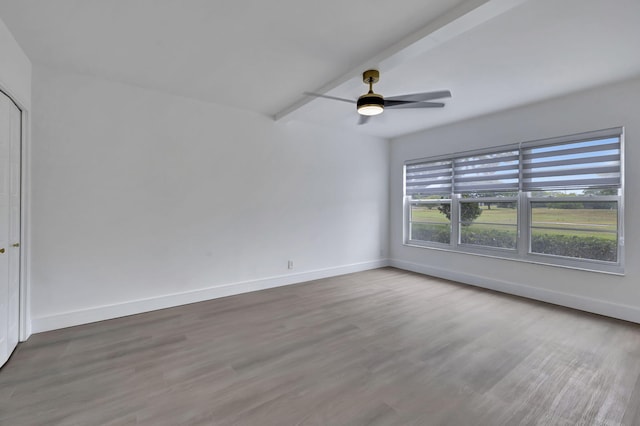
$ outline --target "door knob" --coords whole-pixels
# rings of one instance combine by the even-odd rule
[[[6,253],[5,252],[5,248],[0,248],[0,254]]]
[[[11,245],[13,246],[11,247],[17,247],[15,248],[20,247],[20,244],[19,243],[15,243]]]

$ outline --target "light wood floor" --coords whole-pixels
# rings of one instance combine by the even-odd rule
[[[640,425],[640,326],[392,269],[387,268],[205,302],[35,335],[19,348],[0,373],[0,425],[278,425]]]

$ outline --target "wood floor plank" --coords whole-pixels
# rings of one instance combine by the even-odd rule
[[[0,372],[0,425],[263,425],[592,425],[640,425],[640,325],[633,324],[394,269],[385,268],[219,299],[35,335],[21,345]]]

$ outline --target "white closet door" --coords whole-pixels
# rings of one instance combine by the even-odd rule
[[[10,207],[9,216],[9,253],[8,314],[8,350],[12,351],[17,345],[19,338],[19,316],[20,294],[20,247],[21,225],[20,221],[21,215],[21,135],[21,111],[12,103],[10,107],[10,162],[9,203]]]
[[[5,94],[0,92],[0,365],[4,364],[17,344],[19,335],[19,297],[20,265],[20,210],[21,118],[20,110],[16,106]]]

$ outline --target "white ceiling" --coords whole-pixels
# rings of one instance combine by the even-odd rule
[[[0,0],[0,15],[33,62],[77,72],[267,114],[347,128],[378,136],[392,137],[640,75],[640,0],[403,0],[395,3],[384,0],[326,0],[320,1],[280,0],[268,2],[261,0],[118,0]],[[442,89],[453,91],[445,109],[387,111],[365,126],[356,126],[357,114],[350,104],[321,99],[309,101],[301,92],[323,89],[333,96],[355,98],[366,91],[359,74],[367,66],[379,67],[382,75],[376,91],[386,96]]]

